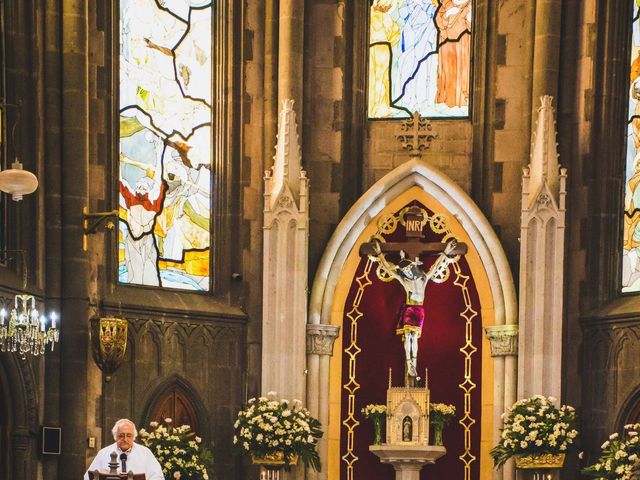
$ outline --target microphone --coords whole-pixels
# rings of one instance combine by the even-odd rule
[[[123,453],[120,454],[121,465],[121,469],[122,473],[126,473],[127,471],[126,466],[127,454],[123,452]]]

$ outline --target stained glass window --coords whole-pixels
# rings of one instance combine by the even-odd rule
[[[397,118],[406,118],[416,111],[424,117],[467,117],[469,113],[469,89],[472,17],[472,0],[370,0],[368,115],[370,119]]]
[[[210,247],[212,156],[211,126],[212,120],[212,64],[211,60],[212,16],[212,0],[120,0],[120,74],[119,121],[120,134],[119,151],[119,279],[121,283],[203,291],[210,290]]]
[[[640,10],[640,0],[631,0],[633,4],[632,28],[630,57],[629,102],[628,124],[626,146],[625,202],[623,240],[622,288],[622,292],[640,292],[640,133],[640,24],[639,20]]]

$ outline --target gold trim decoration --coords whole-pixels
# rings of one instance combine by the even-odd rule
[[[516,455],[515,460],[516,468],[521,469],[558,469],[562,468],[565,460],[565,454],[541,454],[539,455]]]
[[[360,424],[355,417],[355,397],[360,385],[356,380],[356,370],[357,356],[361,351],[357,344],[358,332],[358,321],[363,315],[359,308],[365,288],[373,283],[369,277],[372,266],[374,262],[368,258],[362,275],[355,278],[358,285],[358,290],[354,298],[351,310],[346,314],[349,320],[350,344],[344,351],[349,357],[348,373],[349,377],[348,383],[343,385],[343,389],[348,390],[348,397],[346,417],[341,423],[346,427],[347,431],[346,453],[341,457],[347,466],[347,480],[353,480],[354,464],[360,459],[353,453],[354,447],[355,429]]]
[[[268,454],[261,457],[251,454],[252,464],[258,465],[269,466],[284,466],[286,463],[284,457],[284,452],[279,451],[273,454]],[[289,465],[296,465],[298,461],[298,455],[291,455],[289,458]]]
[[[97,365],[105,374],[105,381],[109,382],[113,373],[119,368],[125,356],[127,343],[128,324],[127,320],[113,317],[95,317],[90,320],[90,341],[94,360]]]
[[[458,350],[465,356],[465,362],[464,381],[458,386],[464,391],[464,416],[457,422],[464,428],[464,449],[463,454],[458,457],[464,464],[464,480],[471,480],[471,464],[477,459],[471,452],[472,445],[471,428],[476,422],[471,413],[471,408],[472,392],[477,386],[472,380],[472,355],[477,352],[477,348],[473,344],[473,320],[479,313],[472,308],[472,303],[467,283],[471,276],[462,274],[459,263],[452,263],[454,271],[457,276],[453,284],[461,288],[465,305],[465,310],[459,314],[465,321],[465,345]]]
[[[345,315],[349,320],[349,325],[344,328],[349,331],[349,344],[343,351],[348,355],[348,382],[341,387],[348,392],[346,418],[341,422],[347,430],[346,453],[340,457],[346,464],[346,480],[354,480],[354,465],[359,459],[354,453],[355,430],[360,423],[355,418],[355,408],[356,392],[361,388],[356,378],[357,355],[362,351],[358,344],[358,321],[364,316],[359,307],[364,293],[364,289],[373,283],[369,277],[374,261],[369,257],[362,274],[355,278],[358,288],[349,312]],[[464,431],[464,452],[458,457],[464,465],[464,480],[471,480],[471,465],[478,458],[471,453],[472,445],[471,428],[476,422],[471,413],[472,392],[478,386],[472,380],[473,355],[479,350],[473,343],[473,321],[479,314],[472,306],[471,296],[467,283],[471,277],[462,273],[457,257],[451,265],[456,276],[453,284],[460,288],[466,308],[459,314],[465,323],[465,343],[459,350],[464,357],[464,381],[457,386],[464,392],[464,406],[463,415],[459,422]],[[423,213],[423,226],[427,224],[435,234],[445,234],[441,241],[445,243],[454,236],[448,224],[449,217],[445,214],[439,213],[429,216],[425,209],[421,209]],[[388,235],[394,233],[398,224],[404,225],[404,213],[409,206],[394,214],[387,214],[380,217],[377,222],[377,230],[374,236],[381,242],[385,242],[382,234]],[[437,283],[446,281],[451,273],[448,266]],[[393,279],[380,274],[377,268],[375,273],[381,281],[387,282]]]

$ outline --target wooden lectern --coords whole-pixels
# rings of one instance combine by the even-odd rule
[[[90,480],[131,480],[129,479],[138,480],[146,480],[146,476],[144,473],[140,474],[133,474],[133,472],[129,472],[128,474],[119,474],[117,473],[113,474],[102,472],[97,471],[93,472],[90,471],[88,472]]]
[[[117,454],[115,451],[110,454],[111,461],[108,463],[110,470],[109,472],[101,472],[97,470],[93,471],[88,471],[89,479],[92,480],[146,480],[146,476],[144,473],[140,474],[134,474],[131,470],[126,474],[122,473],[118,475],[117,471],[118,465]]]

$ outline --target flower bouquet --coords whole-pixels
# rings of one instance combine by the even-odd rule
[[[379,404],[369,404],[365,407],[360,410],[365,417],[373,422],[374,426],[374,445],[380,445],[382,442],[382,425],[386,417],[386,406]]]
[[[573,427],[576,417],[573,407],[564,405],[559,408],[554,405],[556,398],[537,395],[516,402],[507,413],[500,441],[490,452],[496,469],[500,467],[512,456],[516,456],[516,467],[521,468],[560,468],[564,459],[564,455],[575,440],[578,434],[577,430]]]
[[[624,426],[624,432],[621,436],[614,432],[609,438],[601,447],[602,451],[600,457],[596,463],[582,470],[582,473],[588,476],[603,479],[629,480],[639,478],[640,468],[640,424],[632,424]]]
[[[233,442],[241,452],[251,454],[254,463],[273,464],[283,463],[286,468],[296,463],[298,456],[304,463],[306,467],[310,466],[317,471],[321,469],[320,460],[317,450],[317,442],[323,435],[320,422],[312,416],[308,410],[303,408],[299,400],[294,400],[291,405],[287,399],[275,400],[275,392],[269,392],[268,397],[251,398],[245,409],[240,411],[234,425],[235,431]]]
[[[433,445],[441,446],[443,445],[442,434],[443,429],[455,415],[455,406],[441,403],[430,403],[430,412],[429,421],[433,435]]]
[[[139,432],[142,443],[151,450],[160,464],[166,479],[197,480],[206,480],[210,478],[207,469],[211,467],[213,460],[212,453],[201,445],[202,439],[194,434],[189,425],[173,426],[172,418],[166,418],[163,423],[150,422],[151,432],[141,428]]]

